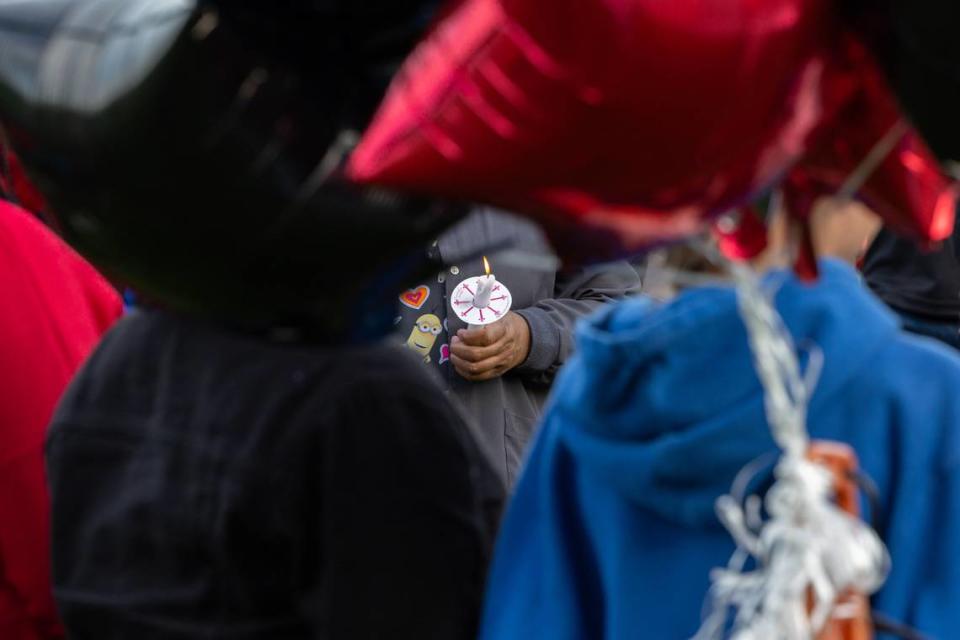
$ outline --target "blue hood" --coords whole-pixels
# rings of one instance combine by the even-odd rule
[[[640,299],[612,306],[579,329],[579,351],[556,382],[550,406],[502,526],[489,579],[482,635],[483,640],[655,638],[690,638],[697,630],[711,570],[727,562],[735,545],[714,514],[714,499],[728,491],[738,471],[750,460],[775,451],[763,413],[763,401],[732,289],[693,289],[665,306]],[[777,306],[799,346],[816,345],[824,355],[823,369],[809,408],[808,428],[814,438],[848,443],[858,453],[861,469],[875,481],[880,499],[873,515],[894,563],[888,581],[872,601],[874,608],[935,638],[955,638],[960,619],[960,449],[960,358],[942,345],[898,332],[894,317],[860,285],[856,272],[840,264],[827,262],[817,283],[809,287],[787,274],[778,274]]]
[[[639,299],[608,308],[579,328],[577,375],[563,376],[555,389],[552,412],[568,426],[560,436],[581,468],[600,482],[616,488],[627,500],[680,525],[719,527],[714,511],[714,498],[728,490],[743,461],[770,451],[773,444],[766,427],[755,420],[760,386],[748,353],[743,349],[745,330],[736,309],[737,299],[731,287],[691,290],[665,305]],[[861,286],[856,272],[840,262],[824,261],[820,281],[809,286],[788,273],[773,273],[765,282],[771,286],[779,284],[775,302],[799,348],[815,345],[826,355],[809,413],[813,435],[824,403],[869,364],[871,356],[898,332],[895,317]]]

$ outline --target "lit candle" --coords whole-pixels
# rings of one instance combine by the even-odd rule
[[[510,310],[512,303],[512,297],[508,288],[502,283],[497,281],[491,270],[488,260],[483,258],[486,275],[476,276],[465,279],[456,286],[450,298],[450,304],[458,319],[465,323],[470,330],[478,329],[502,319]]]
[[[477,291],[473,300],[473,305],[479,309],[484,309],[488,307],[490,303],[491,294],[496,283],[496,277],[491,273],[491,269],[487,259],[484,255],[483,260],[486,276],[480,278],[477,287]]]

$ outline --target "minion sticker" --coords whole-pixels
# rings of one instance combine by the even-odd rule
[[[440,320],[436,315],[430,314],[426,314],[419,317],[416,322],[406,343],[407,346],[423,356],[425,364],[431,362],[430,354],[438,337],[442,330],[442,325]]]

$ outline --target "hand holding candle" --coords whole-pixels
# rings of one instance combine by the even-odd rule
[[[455,288],[451,298],[451,305],[458,318],[468,325],[468,329],[459,331],[451,340],[451,362],[458,373],[467,380],[478,382],[498,377],[523,362],[529,350],[530,332],[525,320],[515,313],[510,313],[512,298],[510,291],[492,273],[489,261],[483,257],[485,275],[466,279]]]
[[[457,373],[465,379],[474,382],[481,382],[499,377],[525,362],[529,353],[531,341],[531,334],[526,320],[517,313],[509,312],[501,320],[479,328],[462,329],[451,339],[450,360]]]

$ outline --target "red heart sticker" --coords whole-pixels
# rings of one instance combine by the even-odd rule
[[[400,296],[401,303],[410,308],[416,310],[421,309],[429,297],[430,291],[426,285],[423,285],[403,292]]]

